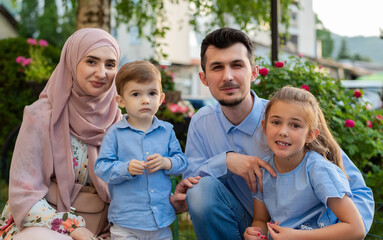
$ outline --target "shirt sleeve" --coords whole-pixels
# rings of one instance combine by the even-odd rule
[[[315,193],[319,200],[327,207],[327,202],[328,198],[334,197],[339,198],[343,198],[345,194],[352,196],[349,184],[345,174],[339,167],[332,163],[324,159],[319,161],[319,159],[312,162],[308,167],[310,182]]]
[[[366,234],[367,234],[372,225],[374,214],[374,200],[372,190],[366,186],[365,182],[361,173],[359,170],[345,153],[342,150],[342,157],[343,163],[346,173],[349,178],[349,184],[351,189],[352,195],[352,200],[358,209],[363,221],[365,228]]]
[[[223,177],[230,172],[227,171],[226,158],[226,152],[223,152],[211,157],[208,156],[207,150],[204,144],[204,139],[206,134],[213,134],[207,131],[201,130],[201,127],[198,127],[194,117],[193,117],[189,126],[186,148],[185,152],[188,159],[189,166],[182,176],[185,178],[199,176],[203,177],[206,176],[211,176],[217,178]]]
[[[172,128],[169,143],[169,153],[168,157],[172,163],[172,167],[169,171],[165,171],[166,174],[173,175],[179,175],[183,173],[186,169],[188,167],[188,163],[185,155],[182,151],[180,144],[177,138],[176,137],[174,130]]]
[[[131,180],[136,177],[129,174],[128,167],[131,160],[122,162],[118,160],[117,153],[117,141],[116,136],[115,129],[110,129],[106,134],[102,142],[98,158],[95,164],[95,174],[99,177],[104,181],[109,184],[119,184],[127,180]]]
[[[72,212],[58,212],[53,208],[48,203],[44,197],[34,205],[23,220],[21,225],[24,227],[45,227],[63,234],[69,234],[75,229],[79,227],[85,227],[85,223],[84,219],[80,216]]]

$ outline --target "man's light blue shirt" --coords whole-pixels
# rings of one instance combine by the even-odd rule
[[[183,179],[192,176],[211,176],[220,179],[225,185],[237,198],[250,215],[253,216],[253,205],[252,194],[247,184],[243,178],[228,171],[226,163],[226,153],[232,151],[238,153],[257,157],[263,159],[272,153],[268,147],[261,123],[266,105],[268,101],[257,97],[255,93],[251,90],[254,101],[252,110],[246,118],[238,125],[233,125],[225,116],[219,103],[201,108],[192,118],[189,127],[185,153],[188,159],[189,166],[183,175]],[[374,211],[374,203],[372,191],[366,186],[363,178],[360,172],[344,152],[342,150],[342,155],[344,167],[348,176],[351,189],[353,195],[352,199],[359,211],[364,221],[366,231],[367,233],[372,223]]]
[[[169,175],[180,175],[187,167],[188,163],[173,130],[173,126],[170,123],[159,120],[155,117],[152,126],[145,132],[132,127],[128,122],[125,115],[122,120],[110,127],[103,140],[98,158],[95,165],[95,171],[98,177],[108,183],[112,201],[109,208],[108,219],[111,223],[123,227],[150,231],[169,226],[175,219],[175,212],[169,201],[172,186]],[[172,167],[169,171],[165,170],[160,170],[150,174],[146,168],[143,175],[131,176],[128,170],[128,165],[132,159],[140,160],[146,160],[148,156],[155,154],[157,153],[164,157],[168,157],[172,163]]]

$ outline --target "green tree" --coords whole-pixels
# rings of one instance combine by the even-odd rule
[[[28,1],[23,0],[21,4],[20,17],[19,29],[19,33],[21,37],[33,37],[37,32],[38,7],[38,0],[26,0]]]
[[[58,37],[57,32],[59,25],[58,19],[59,21],[59,19],[57,11],[56,1],[49,0],[45,0],[44,3],[44,9],[43,13],[39,16],[38,15],[37,24],[39,33],[38,38],[47,40],[50,43],[57,43]]]
[[[342,59],[351,59],[351,55],[349,53],[347,45],[346,39],[343,38],[341,43],[341,47],[339,52],[338,55],[337,59],[339,60]]]
[[[316,18],[317,28],[316,33],[317,39],[321,41],[322,45],[322,57],[325,58],[331,58],[334,46],[334,42],[331,36],[331,32],[327,29],[324,26],[322,22],[318,17],[316,14]]]

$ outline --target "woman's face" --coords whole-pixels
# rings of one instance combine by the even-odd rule
[[[106,92],[111,86],[117,70],[117,59],[115,54],[110,48],[106,47],[100,47],[89,52],[85,57],[81,59],[77,66],[77,77],[78,83],[82,90],[86,92],[87,94],[95,97],[100,95]]]

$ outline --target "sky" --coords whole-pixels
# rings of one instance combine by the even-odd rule
[[[355,36],[380,36],[380,29],[383,29],[383,0],[312,0],[313,6],[313,10],[317,15],[327,29],[334,33],[344,36],[352,37]]]

